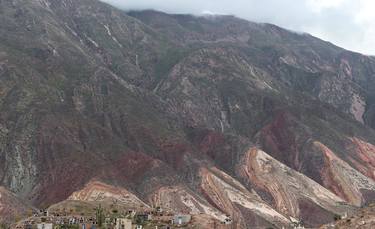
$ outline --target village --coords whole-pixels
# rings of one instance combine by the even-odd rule
[[[161,229],[184,228],[201,228],[192,222],[193,216],[189,214],[174,214],[157,207],[151,211],[142,211],[130,209],[122,211],[115,210],[109,211],[104,210],[100,205],[94,209],[94,214],[75,213],[71,211],[64,209],[61,211],[50,212],[49,210],[40,210],[33,212],[33,216],[19,222],[13,227],[19,229]],[[222,222],[214,222],[211,228],[230,228],[232,221],[229,216]]]

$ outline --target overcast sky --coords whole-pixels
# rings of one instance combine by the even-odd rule
[[[127,10],[142,9],[153,9],[171,13],[188,13],[198,15],[203,13],[232,14],[252,21],[272,23],[286,28],[300,32],[306,32],[350,50],[357,51],[366,54],[375,55],[375,0],[101,0],[120,7]]]

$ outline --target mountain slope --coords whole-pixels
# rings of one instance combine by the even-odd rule
[[[343,199],[339,198],[329,191],[305,176],[296,172],[282,164],[265,153],[257,149],[253,148],[246,153],[243,159],[243,164],[238,168],[240,176],[247,182],[258,188],[272,197],[270,201],[275,208],[280,212],[293,217],[304,222],[304,225],[315,227],[321,225],[321,220],[328,221],[335,217],[333,215],[343,215],[352,212],[355,208],[350,208]]]
[[[354,214],[342,219],[337,220],[336,222],[324,225],[320,227],[321,229],[332,228],[341,228],[345,229],[356,228],[372,228],[375,226],[374,217],[374,213],[375,213],[373,204],[370,205],[365,207],[361,209]]]
[[[250,192],[237,181],[221,171],[214,168],[210,169],[202,168],[200,173],[202,178],[201,188],[203,193],[214,206],[232,216],[235,227],[243,228],[269,226],[275,226],[279,228],[285,226],[289,226],[290,222],[289,219],[273,209],[265,203],[255,194]]]
[[[30,198],[37,203],[50,203],[59,199],[65,199],[78,186],[85,184],[93,176],[115,176],[115,174],[102,174],[105,169],[96,169],[106,167],[114,161],[126,163],[123,158],[146,161],[152,160],[140,152],[161,147],[168,135],[172,136],[178,143],[179,133],[173,122],[169,124],[169,116],[163,111],[165,106],[159,98],[137,89],[112,71],[103,60],[103,52],[95,47],[88,36],[84,41],[85,33],[82,28],[77,32],[71,31],[62,18],[61,13],[74,14],[70,17],[85,26],[97,28],[97,24],[87,25],[80,20],[84,19],[94,23],[86,14],[98,20],[95,10],[109,10],[101,13],[109,18],[108,12],[117,13],[121,20],[120,25],[132,24],[134,20],[111,7],[95,1],[47,1],[47,6],[36,1],[23,1],[1,2],[3,9],[8,14],[2,14],[4,25],[11,24],[17,32],[11,32],[6,28],[2,28],[2,39],[1,43],[3,52],[1,111],[2,129],[1,159],[2,166],[0,172],[2,183],[21,195]],[[40,191],[47,187],[51,188],[51,194],[45,195]],[[30,23],[35,22],[30,29],[19,18]],[[106,44],[112,39],[108,34],[102,42]],[[67,175],[74,171],[80,175],[74,177]],[[124,72],[131,76],[141,75],[130,73],[128,68]],[[137,171],[136,165],[132,164],[131,169]],[[40,33],[39,27],[44,27],[44,33]],[[65,190],[58,187],[65,183]],[[149,165],[140,163],[140,168]],[[128,46],[131,41],[125,38]],[[134,22],[140,26],[145,26],[140,23]],[[159,138],[151,140],[155,135]],[[25,42],[26,37],[31,41]],[[78,34],[83,37],[77,39]],[[135,62],[132,67],[137,68]],[[148,142],[150,146],[141,142]],[[21,15],[15,15],[19,11]],[[121,179],[133,179],[124,177]]]
[[[168,207],[174,211],[201,213],[220,220],[226,214],[234,218],[238,228],[272,226],[277,227],[288,226],[295,217],[309,225],[329,222],[333,216],[373,201],[374,195],[374,153],[375,147],[374,112],[375,62],[373,58],[347,51],[306,34],[296,34],[273,25],[253,23],[230,16],[198,17],[187,15],[170,15],[154,11],[125,12],[95,0],[8,0],[0,3],[0,184],[38,207],[46,207],[64,200],[75,202],[80,200],[66,200],[75,192],[92,186],[95,194],[102,185],[89,183],[96,179],[111,187],[122,188],[147,205],[174,203]],[[264,174],[259,157],[267,158],[276,173]],[[311,221],[310,214],[325,215],[323,222]],[[270,182],[279,186],[279,191],[265,189]],[[253,156],[249,150],[253,147],[261,150]],[[293,190],[288,199],[283,190]],[[285,167],[291,173],[286,175],[281,173]],[[274,183],[275,175],[280,181]]]
[[[4,188],[0,186],[0,225],[9,225],[21,219],[29,214],[32,214],[33,210],[33,208],[15,195]]]
[[[225,214],[209,204],[206,200],[187,188],[182,186],[174,186],[172,187],[163,187],[156,191],[150,198],[153,206],[158,206],[165,210],[172,212],[179,212],[184,213],[184,212],[196,215],[205,214],[216,219],[222,222],[227,218]]]
[[[94,202],[111,201],[117,201],[129,206],[146,207],[150,207],[143,202],[134,195],[126,190],[120,188],[112,187],[108,185],[98,182],[93,181],[87,184],[84,189],[73,193],[67,200],[84,201]]]

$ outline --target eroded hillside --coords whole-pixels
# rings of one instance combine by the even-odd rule
[[[89,202],[114,198],[124,204],[161,205],[176,212],[181,211],[220,221],[230,215],[236,228],[261,227],[289,227],[292,222],[301,221],[307,226],[314,226],[332,221],[335,215],[345,214],[374,200],[375,194],[374,172],[375,162],[374,100],[375,62],[373,58],[345,50],[306,34],[296,34],[273,25],[250,22],[230,16],[197,17],[188,15],[170,15],[155,11],[125,12],[95,0],[3,0],[0,4],[0,184],[38,208],[58,204],[83,203],[90,206]]]

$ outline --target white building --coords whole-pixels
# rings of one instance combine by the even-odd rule
[[[53,229],[53,227],[52,223],[39,223],[41,224],[37,224],[37,229]]]
[[[191,215],[186,215],[178,214],[180,215],[175,215],[173,218],[173,224],[180,225],[189,223],[191,220]]]
[[[130,219],[124,218],[117,218],[116,221],[116,225],[115,229],[132,229],[132,221]]]

